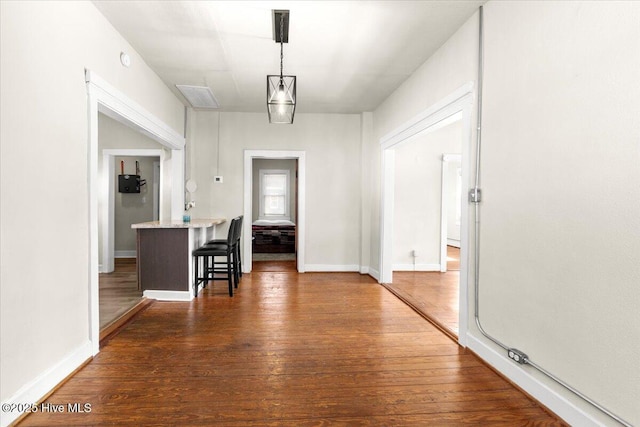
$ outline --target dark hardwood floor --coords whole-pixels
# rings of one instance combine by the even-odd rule
[[[290,261],[253,261],[252,267],[252,271],[257,272],[297,272],[296,260]]]
[[[296,272],[297,268],[296,253],[253,253],[252,266],[252,271],[261,272]]]
[[[110,273],[101,273],[99,276],[99,305],[100,329],[103,330],[119,318],[142,300],[142,293],[138,288],[137,283],[136,258],[116,258],[114,272]]]
[[[192,302],[157,302],[141,313],[109,340],[98,355],[47,399],[50,404],[87,403],[92,407],[89,413],[34,413],[23,419],[22,426],[126,425],[313,426],[341,425],[360,426],[502,425],[507,426],[530,426],[565,425],[486,366],[475,355],[463,349],[368,276],[352,273],[286,273],[255,272],[244,275],[235,297],[229,298],[225,283],[211,284]]]

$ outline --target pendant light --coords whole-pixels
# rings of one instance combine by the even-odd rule
[[[296,76],[287,76],[283,75],[283,45],[285,41],[285,29],[286,31],[286,38],[288,43],[288,34],[289,14],[289,10],[274,10],[274,38],[276,42],[280,41],[280,75],[267,75],[267,105],[269,120],[270,123],[280,123],[289,124],[293,123],[296,103]],[[275,24],[279,24],[278,28]]]

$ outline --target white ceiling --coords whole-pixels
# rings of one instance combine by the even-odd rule
[[[454,33],[485,1],[185,1],[115,1],[95,0],[94,4],[130,43],[176,95],[186,103],[176,88],[176,84],[210,86],[224,111],[266,112],[266,74],[279,74],[280,46],[273,40],[272,9],[290,9],[289,43],[284,45],[284,74],[297,75],[297,112],[354,113],[373,110],[385,99]]]

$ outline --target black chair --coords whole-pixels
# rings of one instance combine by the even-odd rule
[[[241,255],[240,242],[242,230],[243,220],[243,215],[239,215],[236,219],[239,218],[239,223],[237,224],[236,235],[236,252],[234,258],[237,262],[237,266],[238,276],[242,278],[242,266]],[[207,242],[206,245],[218,244],[222,243],[226,243],[228,241],[225,239],[214,239]]]
[[[238,270],[237,251],[237,247],[240,218],[234,218],[231,222],[228,234],[227,239],[212,243],[208,243],[193,251],[192,253],[195,258],[194,273],[194,293],[197,298],[198,286],[202,281],[204,289],[209,281],[222,280],[227,280],[229,287],[229,295],[233,297],[233,289],[238,286],[239,278]],[[224,262],[216,261],[214,257],[226,257]],[[204,263],[202,267],[202,273],[200,270],[200,258],[203,258]]]
[[[237,235],[237,257],[238,267],[239,277],[242,277],[242,268],[241,253],[240,242],[242,231],[243,219],[243,215],[239,216],[240,219],[237,230],[236,229]]]

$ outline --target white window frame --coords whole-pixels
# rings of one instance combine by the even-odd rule
[[[285,169],[259,169],[259,219],[266,220],[272,219],[273,220],[290,220],[291,217],[290,212],[290,171]],[[276,174],[280,175],[282,174],[286,175],[285,194],[285,215],[265,215],[264,202],[264,175],[274,175]]]

